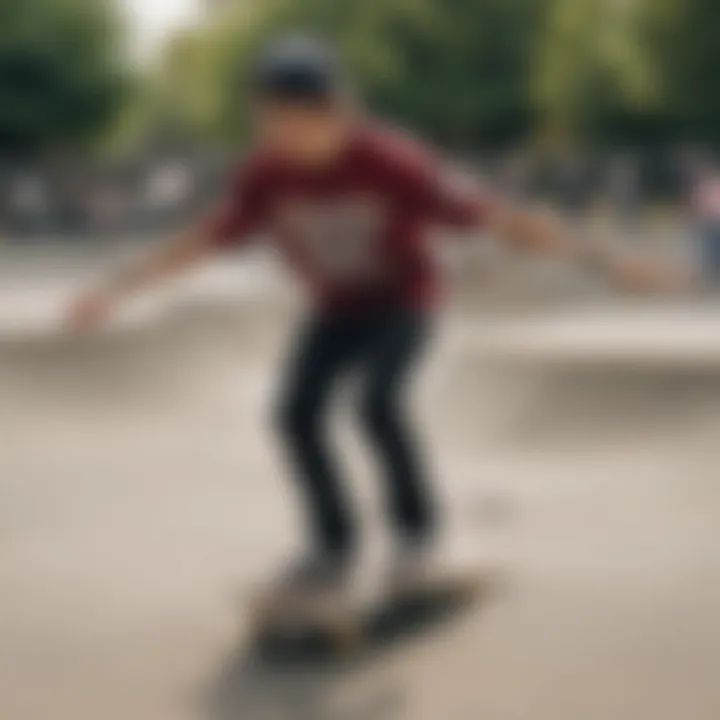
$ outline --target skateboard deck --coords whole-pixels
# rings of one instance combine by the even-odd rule
[[[485,598],[496,582],[488,573],[443,580],[413,591],[392,594],[382,591],[340,612],[303,618],[302,622],[288,623],[266,619],[252,627],[252,645],[259,656],[267,660],[285,663],[331,662],[356,659],[364,657],[440,627],[469,611]]]

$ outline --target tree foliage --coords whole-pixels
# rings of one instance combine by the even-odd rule
[[[192,91],[179,99],[183,114],[205,131],[216,132],[227,138],[241,137],[247,128],[246,82],[250,63],[257,48],[270,37],[285,31],[298,30],[323,36],[336,45],[358,83],[360,92],[376,111],[408,124],[442,141],[465,146],[481,142],[483,138],[511,137],[527,128],[532,114],[528,81],[533,50],[536,42],[538,0],[320,0],[266,0],[261,9],[246,10],[186,39],[182,63],[172,51],[167,56],[167,85],[174,86],[181,77],[187,91],[189,77]]]
[[[169,84],[184,88],[176,99],[188,124],[211,136],[232,139],[244,136],[248,117],[244,81],[251,58],[259,45],[278,32],[297,29],[326,37],[339,48],[371,107],[445,143],[467,148],[500,143],[536,133],[568,139],[606,139],[624,142],[675,138],[690,134],[719,135],[720,102],[714,88],[720,64],[720,45],[716,37],[720,21],[720,4],[715,0],[266,0],[261,4],[249,5],[186,38],[182,63],[176,56],[169,66]]]
[[[4,0],[0,5],[0,153],[29,156],[52,149],[80,147],[93,140],[114,116],[122,101],[127,81],[118,44],[120,25],[110,6],[102,0]]]
[[[299,30],[324,37],[338,47],[358,85],[358,92],[374,110],[443,143],[469,149],[496,145],[539,134],[567,138],[631,142],[703,138],[718,140],[720,133],[720,97],[716,91],[720,59],[720,2],[716,0],[267,0],[237,3],[237,10],[174,36],[166,45],[161,66],[148,72],[138,88],[131,81],[120,44],[123,34],[115,0],[2,0],[0,7],[0,153],[30,156],[55,148],[85,148],[112,126],[133,139],[155,137],[166,141],[236,142],[247,136],[249,117],[247,82],[251,62],[259,46],[277,33]]]
[[[667,135],[674,136],[683,135],[687,138],[714,140],[720,139],[720,95],[718,91],[718,79],[720,75],[720,4],[715,0],[643,0],[641,23],[644,31],[645,51],[656,74],[657,83],[661,89],[657,111]]]

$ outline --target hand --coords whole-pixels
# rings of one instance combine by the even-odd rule
[[[645,257],[620,256],[612,258],[609,263],[610,278],[623,290],[633,293],[649,293],[672,294],[680,293],[690,289],[693,281],[692,275],[686,268],[666,263],[661,263]]]
[[[118,301],[116,294],[108,288],[101,287],[87,291],[74,300],[70,307],[66,317],[66,325],[70,331],[79,334],[85,334],[96,331],[106,323]]]

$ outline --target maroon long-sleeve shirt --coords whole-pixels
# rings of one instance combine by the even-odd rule
[[[271,238],[296,271],[305,279],[321,310],[326,312],[377,305],[390,301],[422,308],[432,304],[438,295],[439,273],[426,239],[430,226],[441,225],[465,228],[481,224],[491,201],[471,183],[445,168],[432,153],[400,133],[373,125],[358,126],[342,152],[332,163],[319,169],[291,164],[266,150],[257,150],[235,171],[229,194],[208,220],[206,228],[212,240],[221,246],[240,244],[260,235]]]

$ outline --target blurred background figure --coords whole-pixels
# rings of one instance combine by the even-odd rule
[[[612,211],[621,231],[630,237],[636,230],[642,208],[641,183],[640,169],[637,160],[631,154],[620,152],[611,158],[607,172],[607,189]]]
[[[575,148],[568,148],[555,157],[550,166],[551,178],[554,199],[565,216],[576,224],[581,223],[586,217],[593,194],[594,189],[591,172],[591,168],[583,152]]]
[[[508,154],[503,160],[499,171],[498,184],[507,195],[521,202],[532,200],[534,193],[535,171],[533,158],[530,153],[519,148],[516,152]]]
[[[695,220],[701,260],[705,275],[710,285],[716,288],[720,279],[720,169],[716,161],[708,155],[704,155],[693,162],[692,181],[691,206]]]
[[[18,233],[32,237],[39,235],[47,227],[48,215],[48,200],[45,186],[40,177],[29,171],[15,178],[10,191],[9,205],[12,222]]]
[[[172,226],[173,221],[180,215],[182,208],[189,202],[193,189],[192,170],[181,160],[159,160],[148,169],[148,174],[143,185],[140,194],[145,206],[147,224],[151,229],[158,230]]]

